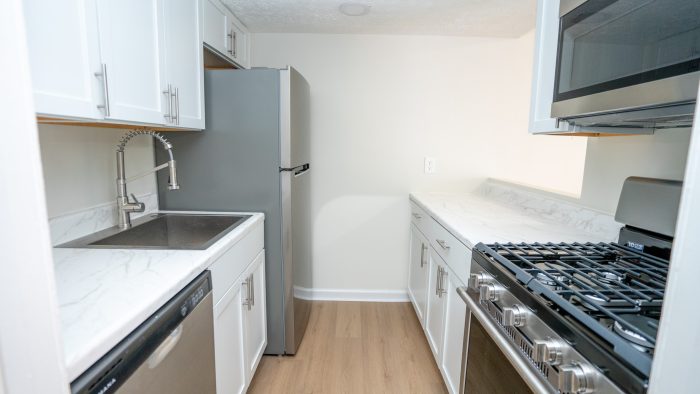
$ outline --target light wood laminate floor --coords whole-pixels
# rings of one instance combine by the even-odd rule
[[[410,303],[328,302],[314,302],[307,331],[296,356],[263,356],[248,393],[446,393],[445,386],[419,322]]]

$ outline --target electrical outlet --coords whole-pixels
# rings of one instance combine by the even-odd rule
[[[424,172],[427,174],[431,174],[436,172],[436,159],[432,157],[425,157],[424,162]]]

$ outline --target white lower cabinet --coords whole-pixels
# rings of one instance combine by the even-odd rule
[[[471,251],[455,237],[445,230],[438,222],[422,213],[421,220],[431,221],[420,228],[414,223],[411,224],[411,232],[408,287],[409,295],[419,320],[422,325],[428,342],[449,393],[458,393],[460,385],[463,343],[466,313],[466,305],[456,292],[457,288],[463,286],[464,275],[469,273],[469,262],[471,258]],[[438,247],[449,260],[443,259],[436,249]],[[438,246],[431,245],[428,240],[439,240]],[[425,263],[421,263],[421,258],[425,258]],[[411,210],[416,211],[415,205]]]
[[[245,392],[252,379],[267,344],[266,325],[265,279],[264,272],[264,249],[255,258],[238,280],[234,282],[214,307],[215,355],[217,387],[217,393],[238,393]]]
[[[428,294],[426,322],[424,326],[429,344],[439,366],[440,363],[440,352],[442,348],[445,303],[444,302],[441,284],[443,277],[443,272],[445,265],[441,258],[431,247],[429,253],[429,271],[430,269],[428,288]]]
[[[459,391],[460,383],[464,332],[466,313],[466,306],[464,302],[456,292],[457,288],[463,286],[451,269],[448,266],[444,278],[445,293],[444,296],[444,330],[442,351],[439,366],[449,392],[456,393]]]
[[[242,285],[237,281],[214,308],[215,357],[216,373],[216,387],[218,393],[244,393],[247,384],[245,363],[244,344],[243,310],[241,306],[243,301],[242,296]]]
[[[216,380],[217,392],[228,394],[245,392],[250,384],[267,344],[267,339],[265,263],[263,244],[263,223],[261,222],[244,237],[218,258],[209,268],[212,274],[214,305],[214,325]]]
[[[423,323],[425,318],[429,268],[428,257],[429,243],[426,238],[422,235],[415,225],[412,224],[410,238],[410,256],[408,292],[416,311],[419,320]]]
[[[248,385],[254,374],[260,360],[267,345],[266,326],[265,273],[264,252],[261,252],[257,257],[247,272],[244,282],[247,282],[243,290],[242,297],[245,298],[242,304],[243,309],[245,353],[246,379]]]

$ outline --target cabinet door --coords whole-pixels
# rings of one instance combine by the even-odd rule
[[[444,309],[444,297],[442,296],[441,287],[442,272],[444,268],[444,264],[440,256],[431,248],[429,248],[429,263],[428,296],[426,322],[426,335],[430,346],[438,365],[440,365],[440,360],[442,345]]]
[[[249,383],[253,376],[267,344],[266,326],[267,328],[266,316],[265,281],[264,250],[256,258],[249,271],[249,283],[244,290],[249,291],[248,302],[251,306],[243,305],[244,314],[245,340],[245,351],[246,357],[245,361],[247,382]]]
[[[246,386],[244,343],[243,311],[241,307],[243,301],[241,296],[242,290],[240,283],[236,282],[224,295],[214,308],[215,365],[216,371],[216,388],[218,393],[244,393]]]
[[[414,225],[411,225],[410,246],[409,277],[408,292],[421,325],[425,326],[425,316],[427,297],[428,278],[429,266],[428,262],[429,246],[428,242]]]
[[[106,70],[108,119],[143,123],[164,124],[163,110],[166,97],[163,93],[162,56],[162,21],[159,13],[158,0],[97,0],[101,58]]]
[[[223,55],[227,55],[229,43],[228,37],[229,29],[226,13],[216,4],[211,0],[202,0],[203,14],[203,40],[206,45]]]
[[[228,17],[229,29],[229,46],[227,54],[235,63],[244,68],[248,68],[247,55],[248,51],[247,44],[247,34],[239,24],[233,15],[229,13]]]
[[[466,310],[466,305],[456,292],[458,287],[462,285],[456,275],[447,266],[444,280],[446,292],[443,297],[445,300],[445,310],[442,354],[440,368],[442,370],[446,385],[450,393],[455,393],[459,392],[461,372],[464,330],[465,326]]]
[[[164,31],[165,84],[170,90],[170,102],[166,102],[170,124],[182,127],[204,129],[203,67],[200,1],[196,0],[161,0],[161,5]]]
[[[97,106],[102,103],[101,82],[94,74],[101,71],[99,56],[99,44],[97,36],[97,18],[94,0],[75,0],[55,1],[25,0],[23,4],[25,17],[29,56],[36,112],[42,115],[96,119],[100,119],[103,115]]]

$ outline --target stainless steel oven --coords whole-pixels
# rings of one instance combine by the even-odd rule
[[[537,377],[533,376],[529,369],[512,345],[508,343],[498,329],[480,309],[469,296],[464,288],[459,288],[458,293],[467,304],[467,314],[465,324],[465,333],[462,363],[462,372],[460,392],[472,394],[510,393],[515,394],[529,394],[535,392],[546,392],[550,391],[542,385]],[[529,374],[528,379],[524,379],[521,374]]]
[[[456,291],[465,302],[467,309],[465,324],[460,392],[469,394],[480,393],[624,393],[588,361],[566,339],[536,313],[544,309],[537,301],[524,295],[524,290],[520,288],[509,274],[492,265],[480,265],[480,260],[472,259],[469,286],[460,288]]]
[[[615,122],[629,121],[666,123],[671,127],[686,127],[691,120],[700,76],[700,0],[561,0],[559,32],[552,116],[575,123],[586,124],[585,117],[616,113],[627,113],[623,116],[589,119],[587,125],[616,126]]]

